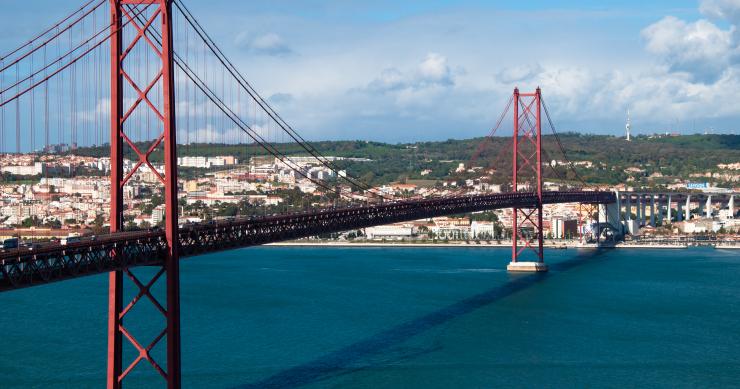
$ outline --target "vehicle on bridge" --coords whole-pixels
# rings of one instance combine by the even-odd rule
[[[68,236],[61,239],[60,242],[61,245],[66,245],[74,243],[78,243],[82,241],[81,240],[80,234],[74,233],[72,233],[68,235]]]
[[[19,247],[19,239],[17,238],[10,238],[4,240],[1,248],[4,250],[15,249]]]

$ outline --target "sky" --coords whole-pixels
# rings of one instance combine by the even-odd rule
[[[356,139],[400,142],[469,138],[488,134],[516,85],[525,92],[540,86],[559,133],[569,131],[623,135],[627,110],[631,111],[633,133],[690,132],[739,133],[740,106],[735,95],[740,88],[740,0],[662,1],[481,1],[477,0],[375,1],[318,0],[290,1],[183,0],[227,55],[261,94],[269,98],[280,114],[308,139]],[[0,51],[5,51],[52,23],[78,5],[74,2],[0,0]]]

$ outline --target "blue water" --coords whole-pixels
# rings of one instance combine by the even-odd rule
[[[552,271],[545,275],[511,275],[505,271],[510,250],[481,248],[267,248],[245,249],[182,261],[182,313],[183,379],[185,387],[320,387],[401,388],[576,387],[737,387],[740,380],[740,252],[705,249],[673,250],[556,250],[545,252]],[[0,387],[104,387],[106,343],[107,276],[99,276],[0,294]],[[163,326],[163,318],[145,298],[136,305],[125,323],[141,341],[153,338]],[[145,360],[133,371],[127,387],[156,387],[161,381]],[[152,351],[154,358],[164,363],[162,343]],[[125,365],[136,356],[127,348]],[[149,269],[136,270],[143,279]]]

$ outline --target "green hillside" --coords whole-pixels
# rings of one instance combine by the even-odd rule
[[[546,167],[544,173],[548,179],[575,181],[579,175],[588,182],[615,184],[627,181],[631,175],[637,183],[663,184],[677,178],[687,180],[692,173],[718,172],[717,164],[740,162],[740,135],[697,135],[653,137],[637,136],[630,143],[620,137],[566,133],[559,136],[570,161],[591,161],[592,167],[576,166],[577,176],[569,166]],[[484,173],[450,174],[460,163],[485,168],[495,167],[494,181],[507,182],[511,174],[511,137],[496,137],[401,144],[391,144],[367,141],[325,141],[311,142],[323,155],[372,159],[372,162],[352,162],[344,161],[336,163],[367,183],[380,184],[411,179],[439,180],[477,177]],[[255,156],[267,155],[266,151],[255,145],[228,145],[200,144],[179,147],[179,155],[233,155],[244,161]],[[565,159],[553,135],[543,137],[543,159],[561,161]],[[309,155],[297,144],[280,144],[275,147],[285,155]],[[102,156],[108,155],[108,148],[100,147],[77,149],[76,154]],[[639,173],[625,173],[626,168],[644,169]],[[473,155],[480,146],[480,153],[472,163]],[[658,173],[664,177],[646,179]],[[161,155],[154,155],[152,160],[161,160]],[[420,174],[426,170],[431,172],[425,175]]]

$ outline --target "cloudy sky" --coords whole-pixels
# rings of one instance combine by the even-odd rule
[[[477,0],[371,1],[319,0],[289,1],[183,0],[256,88],[271,101],[289,122],[310,139],[368,139],[394,142],[483,136],[494,123],[515,85],[526,91],[540,86],[560,131],[622,134],[628,108],[631,112],[635,133],[665,131],[739,133],[740,106],[736,94],[740,87],[740,0],[562,1],[481,1]],[[0,49],[7,49],[69,11],[73,2],[0,0]]]

